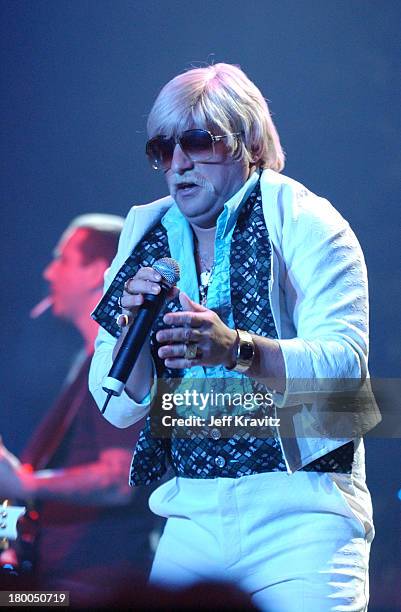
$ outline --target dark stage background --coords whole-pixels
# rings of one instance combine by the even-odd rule
[[[268,97],[287,155],[286,174],[299,180],[316,192],[327,197],[351,223],[363,246],[369,270],[371,297],[371,375],[391,378],[400,375],[400,286],[396,266],[400,233],[399,184],[401,163],[399,34],[401,19],[401,6],[398,0],[247,0],[158,1],[92,0],[2,0],[1,7],[2,221],[2,363],[1,432],[8,447],[18,454],[42,412],[57,394],[69,361],[80,344],[79,336],[47,313],[33,323],[28,317],[29,309],[47,293],[41,273],[60,234],[73,216],[85,212],[112,212],[124,215],[132,203],[145,203],[166,193],[162,178],[151,171],[144,156],[146,114],[161,86],[176,74],[193,65],[222,61],[239,64]],[[367,440],[368,481],[373,495],[377,535],[371,550],[371,611],[401,609],[395,590],[401,581],[400,567],[400,445],[398,440]]]

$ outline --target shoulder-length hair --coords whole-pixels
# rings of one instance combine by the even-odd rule
[[[170,137],[175,136],[185,130],[195,127],[207,129],[216,135],[230,134],[240,132],[241,138],[228,137],[226,143],[235,159],[244,159],[255,166],[281,171],[284,166],[284,153],[281,146],[279,136],[272,120],[268,105],[261,92],[239,67],[230,64],[218,63],[204,68],[192,69],[175,77],[166,84],[158,95],[149,115],[147,125],[148,134],[150,138],[160,134]]]

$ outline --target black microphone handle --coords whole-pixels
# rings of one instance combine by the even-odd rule
[[[108,377],[116,379],[125,384],[136,362],[140,352],[149,333],[152,325],[160,311],[165,301],[169,289],[162,286],[159,294],[145,294],[143,303],[138,310],[137,314],[126,335],[111,368]]]

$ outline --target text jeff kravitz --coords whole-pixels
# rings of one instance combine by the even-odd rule
[[[207,426],[212,427],[228,427],[233,426],[244,427],[248,426],[253,427],[276,427],[280,426],[280,419],[268,416],[254,417],[248,414],[238,415],[228,415],[216,416],[212,415],[207,419],[204,417],[192,415],[185,417],[177,417],[167,414],[161,418],[162,425],[166,427],[203,427]]]

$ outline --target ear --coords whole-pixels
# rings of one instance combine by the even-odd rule
[[[95,259],[91,262],[85,266],[87,274],[87,285],[89,289],[99,289],[103,287],[104,279],[104,274],[106,270],[110,264],[106,258],[101,257]]]

